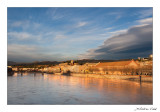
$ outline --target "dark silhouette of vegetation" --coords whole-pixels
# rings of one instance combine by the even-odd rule
[[[7,68],[7,75],[9,76],[13,76],[14,72],[13,72],[12,68]]]
[[[62,75],[70,76],[71,75],[71,71],[68,70],[66,73],[62,73]]]

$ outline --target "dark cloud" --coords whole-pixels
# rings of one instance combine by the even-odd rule
[[[9,61],[22,62],[26,62],[41,61],[60,61],[66,58],[61,54],[52,52],[53,50],[52,48],[48,48],[48,49],[38,46],[34,45],[35,46],[31,45],[30,46],[26,45],[20,45],[14,44],[10,44],[6,47],[8,47],[7,52],[7,57]]]
[[[100,46],[96,49],[89,50],[87,54],[85,54],[85,56],[91,58],[89,57],[96,59],[121,59],[130,58],[145,57],[152,53],[153,31],[152,29],[153,25],[151,24],[147,24],[149,25],[143,25],[135,26],[129,29],[125,33],[114,36],[106,40],[102,46]]]

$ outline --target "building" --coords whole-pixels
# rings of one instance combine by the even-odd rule
[[[99,69],[97,72],[99,72],[101,74],[114,74],[118,75],[123,74],[130,74],[128,73],[132,70],[130,69],[135,69],[139,67],[139,66],[134,60],[131,60],[127,61],[123,61],[109,62],[98,63],[95,67]]]
[[[151,53],[149,56],[150,61],[151,60],[153,60],[153,55]]]
[[[69,64],[67,63],[60,63],[59,66],[67,66]]]
[[[15,71],[19,71],[19,68],[17,67],[13,67],[12,70]]]
[[[94,67],[98,64],[100,63],[86,63],[83,65],[90,67]]]
[[[138,67],[138,65],[134,60],[130,60],[128,61],[123,61],[109,62],[102,62],[101,64],[101,62],[96,65],[96,67]]]
[[[147,57],[138,57],[138,61],[144,61],[142,62],[147,61],[152,61],[153,59],[153,55],[151,54]]]

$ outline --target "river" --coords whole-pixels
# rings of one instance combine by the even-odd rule
[[[7,101],[8,105],[73,105],[77,104],[82,105],[90,105],[94,104],[99,105],[115,105],[119,104],[122,105],[126,105],[130,104],[133,105],[138,104],[136,105],[143,104],[152,104],[152,83],[136,82],[124,80],[112,79],[85,78],[81,77],[66,76],[58,75],[46,74],[46,72],[43,76],[41,73],[23,73],[22,75],[19,73],[14,73],[14,75],[12,76],[8,76],[7,95]]]

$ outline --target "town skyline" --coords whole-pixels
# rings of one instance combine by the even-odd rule
[[[140,57],[146,57],[153,53],[153,37],[152,35],[153,31],[152,14],[153,16],[152,8],[8,8],[7,35],[8,33],[8,61],[22,62],[45,61],[62,61],[71,60],[90,59],[105,60],[126,59],[130,59]]]

